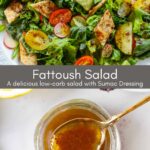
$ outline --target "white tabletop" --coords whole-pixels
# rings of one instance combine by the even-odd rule
[[[0,101],[0,150],[34,150],[34,145],[33,138],[35,129],[37,124],[43,115],[52,107],[57,104],[63,101],[76,98],[81,98],[88,99],[93,101],[99,105],[101,105],[107,109],[111,113],[109,114],[114,114],[119,112],[131,105],[135,103],[139,100],[150,93],[146,92],[144,93],[136,92],[132,92],[121,90],[115,90],[108,93],[103,91],[97,90],[54,90],[50,90],[34,90],[28,95],[11,100]],[[148,104],[140,108],[127,116],[118,123],[118,130],[119,128],[122,144],[122,150],[150,150],[150,102]]]

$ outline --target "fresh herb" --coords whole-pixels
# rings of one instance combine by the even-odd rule
[[[135,51],[135,56],[141,56],[149,52],[150,52],[150,39],[143,39],[139,41],[139,45],[137,45],[134,51]]]
[[[4,31],[6,27],[5,25],[1,24],[0,25],[0,32]]]
[[[19,53],[19,45],[18,43],[14,50],[12,55],[12,59],[14,59],[18,57]]]

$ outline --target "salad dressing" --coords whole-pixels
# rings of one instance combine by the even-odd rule
[[[100,143],[101,137],[101,132],[98,126],[93,123],[89,123],[80,121],[76,121],[75,123],[72,123],[64,127],[59,131],[55,133],[51,140],[51,149],[54,150],[97,150],[98,147]]]
[[[97,115],[90,111],[83,109],[68,109],[54,116],[50,122],[49,122],[44,131],[43,141],[44,143],[44,150],[82,150],[85,148],[87,150],[95,150],[95,148],[99,143],[99,139],[101,138],[101,134],[99,129],[95,128],[95,125],[93,124],[88,125],[81,122],[78,122],[74,124],[68,126],[62,130],[59,131],[62,132],[55,135],[56,139],[52,139],[52,134],[57,127],[69,120],[77,118],[89,118],[97,120],[102,120]],[[102,150],[109,150],[110,146],[110,136],[108,132],[107,132],[105,141],[101,149]],[[69,143],[71,143],[71,145],[72,149],[70,148],[68,149]],[[53,144],[53,149],[49,147],[51,147],[51,141]],[[75,141],[71,139],[75,139],[76,138],[74,137],[78,137]],[[80,147],[81,145],[82,149],[80,149],[79,145]],[[91,148],[92,149],[88,149],[87,147]],[[88,142],[85,141],[90,141]],[[80,142],[80,146],[79,144]]]

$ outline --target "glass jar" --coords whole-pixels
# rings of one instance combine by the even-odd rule
[[[50,137],[53,131],[60,125],[65,122],[75,118],[90,118],[98,120],[102,120],[102,121],[106,120],[110,118],[110,116],[107,111],[103,108],[88,100],[80,99],[73,99],[75,100],[70,100],[62,103],[56,106],[49,111],[41,120],[37,126],[35,134],[35,140],[34,138],[35,144],[35,150],[50,150],[49,145],[50,147]],[[121,144],[119,134],[117,129],[115,125],[109,128],[108,129],[106,139],[104,144],[102,150],[121,150]]]

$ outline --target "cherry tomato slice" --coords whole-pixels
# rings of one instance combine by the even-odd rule
[[[136,41],[134,37],[131,39],[133,40],[132,44],[132,48],[135,49],[136,45]]]
[[[72,12],[68,9],[60,9],[53,11],[50,16],[49,21],[51,24],[51,25],[55,26],[57,24],[61,22],[66,23],[70,22],[72,17]]]
[[[93,65],[94,64],[94,60],[93,57],[89,56],[84,56],[80,58],[75,62],[75,65]]]
[[[67,37],[70,33],[70,27],[64,23],[58,23],[54,28],[54,32],[57,37],[63,38]]]
[[[40,21],[43,22],[43,17],[44,16],[40,15]]]

